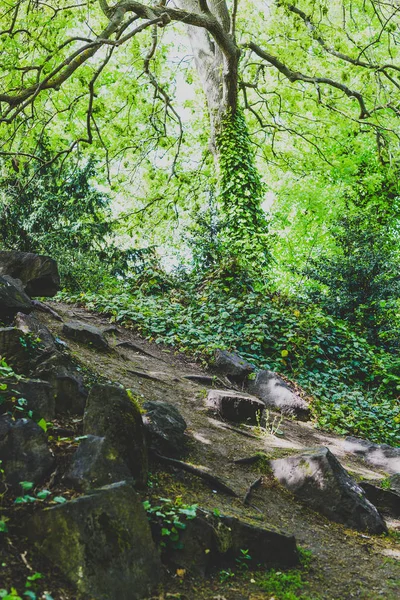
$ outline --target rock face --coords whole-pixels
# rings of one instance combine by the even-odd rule
[[[21,379],[17,380],[9,379],[0,379],[0,384],[8,387],[0,393],[6,400],[0,407],[0,414],[12,409],[11,397],[24,398],[27,402],[26,409],[34,411],[35,415],[42,417],[46,420],[52,420],[55,416],[55,397],[53,388],[48,382],[34,379]]]
[[[61,570],[80,592],[95,600],[138,600],[150,595],[152,590],[159,583],[161,574],[161,564],[151,536],[147,516],[137,495],[131,485],[125,482],[121,482],[96,490],[90,494],[60,505],[36,512],[28,529],[30,538],[34,541],[40,552]]]
[[[35,371],[35,374],[48,381],[52,385],[55,395],[55,407],[57,415],[72,414],[83,415],[88,393],[84,386],[83,378],[67,354],[59,353],[55,353],[42,362]]]
[[[146,413],[143,417],[143,421],[149,440],[151,446],[162,453],[178,455],[184,450],[185,442],[185,431],[187,427],[186,423],[177,408],[168,403],[159,401],[149,401],[143,404]]]
[[[49,329],[35,316],[22,313],[18,313],[15,317],[14,324],[19,329],[25,334],[30,334],[40,340],[41,347],[45,352],[50,354],[56,351],[56,347],[54,338]]]
[[[226,375],[231,382],[240,383],[244,382],[251,373],[255,370],[255,366],[250,363],[236,354],[228,352],[224,350],[217,350],[215,357],[215,367],[220,373]]]
[[[30,299],[24,291],[20,289],[16,282],[12,278],[5,276],[0,276],[0,319],[9,318],[13,316],[20,311],[28,313],[32,311],[33,309],[32,303]]]
[[[109,444],[104,437],[88,435],[87,438],[82,440],[77,450],[73,456],[71,466],[65,477],[65,481],[77,489],[86,492],[92,489],[131,478],[131,474],[128,468],[121,458]]]
[[[253,396],[248,395],[238,392],[222,390],[210,390],[207,397],[206,404],[210,409],[224,419],[236,422],[248,422],[254,424],[262,422],[265,410],[265,406],[263,402]]]
[[[34,422],[30,419],[19,419],[15,421],[8,415],[4,415],[0,417],[0,455],[5,473],[5,481],[17,488],[20,481],[26,481],[38,483],[48,474],[54,463],[54,458],[48,447],[45,435],[42,429]]]
[[[139,407],[128,391],[121,387],[110,385],[94,385],[89,395],[83,421],[85,434],[90,434],[106,438],[110,445],[124,461],[135,479],[138,486],[146,485],[148,466],[147,449],[145,439],[145,432]]]
[[[77,322],[69,322],[64,324],[63,329],[63,334],[67,337],[79,342],[86,344],[101,351],[109,351],[109,346],[100,329],[85,323]]]
[[[352,453],[364,459],[370,465],[381,468],[389,474],[400,473],[400,448],[396,448],[385,444],[377,444],[361,439],[349,436],[345,440],[344,450],[347,452]]]
[[[301,420],[308,420],[310,416],[309,404],[297,394],[292,391],[282,378],[272,371],[263,370],[258,372],[255,380],[249,382],[247,387],[250,393],[254,394],[262,400],[268,408],[281,411],[286,414],[295,416]]]
[[[33,366],[38,356],[37,348],[31,349],[25,341],[24,333],[19,329],[15,327],[4,327],[0,329],[0,356],[4,357],[9,365],[17,374],[26,374]]]
[[[21,280],[27,294],[32,297],[37,296],[43,296],[52,297],[60,290],[60,278],[56,261],[46,256],[29,253],[13,251],[0,251],[0,275],[8,275],[14,278]]]
[[[400,493],[393,490],[381,488],[365,481],[360,482],[360,486],[363,489],[368,500],[382,512],[396,518],[400,518]]]
[[[388,532],[386,526],[381,516],[377,510],[366,498],[363,490],[348,474],[333,454],[325,447],[309,449],[302,453],[285,458],[269,461],[276,479],[311,508],[323,514],[330,519],[355,529],[376,534]]]
[[[256,527],[236,518],[222,515],[218,517],[207,511],[198,509],[196,519],[186,522],[186,528],[181,533],[182,549],[175,551],[168,551],[167,560],[171,562],[176,566],[187,569],[191,574],[204,576],[208,570],[216,565],[236,565],[236,559],[241,556],[241,549],[247,549],[252,561],[250,568],[259,565],[277,564],[284,566],[295,566],[299,561],[295,538],[287,535],[277,530],[260,527]]]

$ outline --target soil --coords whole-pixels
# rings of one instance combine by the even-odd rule
[[[316,429],[313,424],[284,419],[271,412],[266,428],[240,426],[222,421],[208,412],[204,402],[209,388],[183,378],[187,375],[211,375],[189,357],[176,354],[169,349],[144,340],[131,331],[118,326],[106,334],[112,350],[108,353],[102,353],[63,337],[62,323],[42,312],[37,315],[51,330],[55,336],[66,342],[71,353],[90,376],[122,383],[143,400],[161,400],[175,404],[187,422],[187,453],[184,460],[220,478],[239,495],[236,499],[214,490],[204,481],[177,468],[152,461],[148,490],[142,498],[182,496],[183,502],[239,517],[264,526],[270,525],[296,537],[298,545],[312,554],[304,576],[306,583],[297,596],[315,600],[379,599],[392,600],[400,599],[400,521],[387,519],[390,536],[373,536],[354,531],[329,521],[300,503],[273,481],[261,464],[235,464],[234,460],[262,452],[269,458],[281,457],[311,446],[328,446],[352,475],[359,479],[380,480],[396,470],[396,463],[382,461],[376,465],[369,464],[349,451],[344,438]],[[76,594],[51,565],[47,564],[29,545],[24,538],[24,529],[36,504],[16,506],[9,494],[4,494],[0,514],[10,518],[9,534],[1,534],[0,589],[15,587],[22,593],[28,576],[39,571],[44,577],[36,582],[41,595],[46,588],[54,600],[75,600]],[[165,585],[154,598],[234,600],[284,599],[292,597],[262,591],[255,582],[257,577],[249,571],[238,572],[226,582],[218,571],[206,579],[193,579],[186,573],[167,572]],[[81,419],[71,418],[55,423],[59,431],[66,431],[68,435],[60,436],[49,430],[52,446],[57,458],[57,469],[42,487],[69,499],[76,494],[63,485],[62,474],[76,445],[74,438],[81,433]],[[111,327],[108,320],[76,306],[48,303],[65,320],[81,320],[103,329]],[[244,505],[243,500],[250,485],[263,474],[263,485],[252,493],[249,506]],[[132,343],[137,348],[116,345],[126,341]],[[283,435],[272,434],[278,425]]]

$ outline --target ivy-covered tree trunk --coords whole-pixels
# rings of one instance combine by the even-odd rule
[[[235,40],[234,27],[226,3],[220,0],[208,0],[204,7],[202,0],[181,0],[181,7],[191,12],[208,11],[217,18],[221,28],[219,34],[212,38],[206,29],[191,26],[187,28],[198,74],[206,97],[210,122],[210,148],[213,154],[217,176],[217,194],[222,219],[225,223],[222,240],[227,249],[243,263],[256,267],[266,264],[268,260],[267,223],[261,204],[263,196],[263,185],[255,164],[255,159],[246,123],[238,102],[238,68],[240,52]]]

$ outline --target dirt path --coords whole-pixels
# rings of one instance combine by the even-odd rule
[[[280,426],[285,436],[280,437],[247,429],[242,432],[227,428],[228,424],[211,417],[207,411],[204,402],[208,387],[185,379],[187,375],[209,375],[197,365],[169,350],[147,342],[128,330],[119,327],[106,334],[113,349],[109,354],[103,354],[65,339],[72,354],[84,365],[107,379],[120,382],[146,400],[162,400],[172,403],[180,410],[188,425],[189,453],[185,460],[218,476],[237,492],[239,499],[233,499],[214,491],[193,476],[152,465],[152,493],[156,495],[181,494],[185,502],[197,502],[201,506],[280,528],[290,534],[294,534],[299,544],[312,552],[313,558],[308,576],[307,594],[310,599],[345,600],[353,598],[394,600],[400,598],[400,523],[395,521],[389,523],[392,533],[388,538],[365,535],[332,523],[299,503],[278,486],[268,483],[253,494],[252,499],[253,508],[244,506],[242,500],[249,486],[261,473],[253,467],[235,465],[232,460],[262,451],[270,457],[278,457],[302,448],[327,444],[350,472],[361,478],[378,479],[399,468],[393,463],[376,460],[376,465],[368,465],[352,453],[343,438],[316,430],[311,424],[284,420]],[[232,582],[220,584],[217,577],[206,584],[192,581],[172,582],[170,594],[181,594],[175,598],[218,598],[222,600],[272,598],[269,594],[258,593],[248,577],[232,578]],[[52,307],[66,320],[81,320],[104,329],[111,326],[106,319],[76,307],[53,303]],[[39,317],[45,321],[54,334],[63,340],[62,325],[46,314]],[[119,345],[123,341],[131,344]]]

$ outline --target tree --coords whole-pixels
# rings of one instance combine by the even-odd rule
[[[397,0],[300,0],[294,3],[283,0],[260,2],[217,0],[179,0],[178,5],[163,1],[159,4],[120,0],[110,6],[106,0],[84,0],[75,4],[65,0],[7,0],[1,14],[2,29],[0,39],[4,60],[0,98],[0,122],[7,130],[2,148],[3,155],[37,156],[34,149],[27,149],[18,137],[33,127],[54,126],[56,116],[61,124],[66,113],[74,118],[85,101],[84,129],[75,123],[67,128],[69,144],[61,153],[97,140],[104,145],[104,134],[96,114],[97,97],[103,86],[108,86],[107,96],[111,104],[115,78],[107,79],[108,68],[122,49],[135,46],[135,60],[141,59],[143,72],[154,89],[154,101],[164,103],[164,119],[173,118],[181,130],[182,123],[167,86],[160,83],[152,67],[158,53],[163,54],[158,28],[175,28],[174,35],[189,37],[199,79],[207,101],[210,129],[210,145],[215,161],[220,205],[228,227],[225,240],[229,250],[261,263],[266,258],[267,228],[262,208],[263,188],[254,157],[254,141],[271,149],[276,158],[276,141],[282,133],[283,144],[307,143],[322,155],[328,113],[348,119],[352,130],[375,136],[377,151],[383,163],[397,158],[399,105],[398,100],[400,66],[395,63],[399,53],[399,6]],[[125,92],[140,95],[137,83],[133,79]],[[308,121],[309,130],[304,133],[303,121]],[[118,75],[123,78],[126,62]]]

